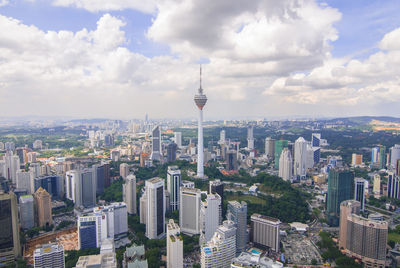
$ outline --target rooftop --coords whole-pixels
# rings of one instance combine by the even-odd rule
[[[269,221],[277,223],[280,223],[280,220],[275,218],[259,214],[255,213],[253,215],[252,213],[251,219],[260,219]]]

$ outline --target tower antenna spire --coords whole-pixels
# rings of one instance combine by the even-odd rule
[[[200,63],[200,87],[199,90],[201,94],[203,90],[202,89],[202,66]]]

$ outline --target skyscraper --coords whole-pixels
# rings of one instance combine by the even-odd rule
[[[181,176],[181,172],[177,166],[169,166],[167,172],[167,190],[169,194],[170,200],[169,209],[172,211],[179,210],[180,204],[180,196]]]
[[[44,189],[40,187],[34,194],[35,205],[36,209],[37,217],[37,223],[39,227],[52,225],[52,214],[51,197],[49,193]]]
[[[238,170],[237,153],[235,150],[229,150],[227,153],[226,161],[227,163],[227,170],[231,171],[236,170]]]
[[[249,127],[248,125],[247,132],[247,143],[248,143],[247,147],[249,150],[253,150],[254,148],[254,136],[253,134],[254,128],[251,124]]]
[[[18,218],[18,213],[17,202],[15,194],[11,192],[9,193],[4,193],[0,192],[0,253],[0,266],[4,266],[8,264],[13,264],[15,259],[21,254],[20,239],[19,235]]]
[[[195,235],[200,233],[200,221],[201,193],[200,189],[192,188],[180,187],[180,201],[179,220],[179,224],[183,233],[191,235]]]
[[[145,182],[147,201],[146,207],[147,211],[146,218],[146,237],[150,239],[159,239],[165,236],[165,210],[164,181],[163,179],[156,177]]]
[[[354,173],[348,170],[335,168],[337,169],[331,169],[329,173],[328,182],[327,208],[326,212],[327,212],[329,224],[332,226],[337,226],[339,221],[340,209],[340,205],[342,201],[353,199],[354,193]]]
[[[167,225],[167,268],[171,267],[172,268],[183,268],[183,240],[181,235],[180,234],[180,230],[179,226],[175,223],[173,219],[170,219],[168,224]]]
[[[400,196],[400,181],[398,176],[397,176],[392,172],[388,172],[388,197],[391,198],[398,199]]]
[[[161,133],[160,126],[156,125],[152,131],[152,147],[151,160],[160,161],[162,161],[162,157],[161,138]]]
[[[200,68],[200,86],[198,90],[198,94],[195,95],[194,100],[199,110],[198,127],[198,149],[197,170],[197,177],[202,178],[204,178],[204,156],[203,135],[203,109],[207,101],[207,98],[205,94],[203,94],[202,84],[201,83],[202,79],[201,74],[201,65]]]
[[[101,244],[108,236],[108,232],[107,215],[101,212],[94,214],[94,213],[84,216],[79,216],[78,219],[77,225],[78,239],[78,243],[79,249],[100,248]]]
[[[274,159],[274,165],[275,169],[279,169],[279,161],[281,154],[283,150],[283,148],[287,148],[288,146],[288,141],[286,140],[279,140],[275,141]]]
[[[182,147],[182,133],[180,132],[175,132],[174,135],[174,141],[178,147],[178,148]]]
[[[354,191],[355,189],[354,195],[354,199],[359,202],[360,202],[361,208],[360,206],[361,211],[364,211],[365,203],[365,183],[366,183],[365,179],[361,178],[356,178],[354,179],[355,185]]]
[[[200,217],[201,236],[200,239],[202,244],[209,241],[213,235],[220,223],[222,219],[221,210],[221,197],[217,194],[208,194],[205,201],[201,202]]]
[[[381,176],[379,174],[375,174],[374,176],[373,187],[373,191],[374,195],[378,195],[377,196],[381,194]]]
[[[280,246],[280,225],[281,223],[279,219],[274,218],[258,214],[253,214],[251,217],[251,241],[256,244],[267,247],[276,252],[279,252]]]
[[[288,148],[284,148],[281,154],[279,161],[279,175],[282,179],[286,181],[290,181],[292,179],[293,175],[293,162],[291,154]]]
[[[221,144],[225,144],[226,140],[226,134],[225,130],[221,130],[220,132],[220,136],[219,143]]]
[[[168,143],[167,150],[167,160],[168,162],[172,162],[176,160],[176,155],[177,147],[178,147],[176,143],[170,143],[169,145]]]
[[[34,217],[34,200],[32,195],[25,195],[20,197],[19,202],[19,208],[20,220],[21,228],[25,229],[29,229],[33,228],[35,224]]]
[[[218,179],[217,179],[213,181],[209,181],[209,194],[217,194],[220,196],[221,200],[221,214],[224,215],[225,215],[225,210],[223,206],[224,202],[224,184]],[[223,223],[222,222],[222,217],[221,220],[219,224]]]
[[[381,145],[379,145],[379,167],[380,169],[384,169],[386,166],[386,147]]]
[[[353,200],[346,200],[341,203],[340,208],[340,217],[339,228],[340,226],[339,235],[339,248],[345,248],[346,244],[347,232],[347,217],[353,213],[358,215],[360,211],[361,206],[360,202]]]
[[[129,165],[126,163],[121,163],[120,166],[120,176],[124,179],[126,179],[127,175],[128,177],[129,171]]]
[[[399,144],[395,144],[392,148],[391,146],[390,164],[391,169],[395,170],[397,161],[398,160],[400,159],[400,146]]]
[[[320,147],[321,139],[321,134],[319,133],[312,133],[312,139],[311,144],[312,142],[312,147]]]
[[[303,137],[299,137],[295,142],[294,151],[294,174],[297,178],[301,179],[305,179],[306,175],[306,171],[307,151],[307,143]]]
[[[56,176],[52,175],[53,176],[45,176],[34,178],[34,189],[35,191],[40,188],[40,187],[44,189],[51,195],[52,199],[61,199],[63,191],[63,185],[62,179],[60,176]]]
[[[65,181],[65,188],[66,198],[75,202],[76,202],[75,189],[76,185],[77,187],[77,182],[79,179],[80,174],[78,170],[70,170],[66,172]]]
[[[18,189],[26,189],[29,195],[34,193],[34,178],[32,170],[27,172],[23,170],[18,170],[16,173],[16,184]]]
[[[139,203],[140,219],[140,223],[142,224],[146,224],[147,220],[147,198],[146,191],[145,191],[140,198]]]
[[[132,215],[136,215],[137,214],[136,195],[136,179],[135,175],[131,174],[130,174],[126,177],[125,184],[123,184],[123,199],[127,206],[127,212]]]
[[[236,249],[236,230],[234,222],[228,220],[223,222],[223,224],[218,227],[210,240],[206,244],[201,247],[201,268],[220,268],[231,267],[231,260],[235,257]]]
[[[268,158],[269,159],[273,159],[274,155],[275,147],[275,140],[270,137],[266,137],[265,142],[265,154]]]
[[[372,164],[376,164],[378,162],[379,158],[379,147],[374,147],[373,149],[372,147],[371,154],[371,162]]]
[[[33,258],[34,260],[34,268],[46,268],[50,267],[55,268],[64,268],[65,266],[64,249],[62,245],[54,244],[44,244],[40,246],[41,247],[35,249]]]
[[[240,253],[241,252],[245,250],[247,242],[247,206],[246,202],[242,201],[240,204],[238,201],[229,201],[228,204],[228,220],[230,220],[234,222],[236,226],[236,252]]]
[[[83,169],[85,170],[80,170],[76,180],[75,181],[75,208],[88,208],[96,206],[96,183],[95,178],[93,173],[93,169]]]

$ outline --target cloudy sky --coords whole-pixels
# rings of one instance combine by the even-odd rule
[[[329,0],[325,1],[309,0],[103,0],[0,0],[0,107],[2,116],[44,115],[77,117],[140,118],[147,112],[152,118],[189,118],[197,115],[193,97],[199,85],[199,63],[203,64],[203,87],[209,100],[205,108],[205,119],[273,117],[380,115],[400,116],[400,0]]]

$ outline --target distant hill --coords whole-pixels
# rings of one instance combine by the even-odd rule
[[[93,123],[99,123],[107,121],[110,121],[110,119],[102,118],[95,118],[91,119],[74,119],[67,122],[76,123],[80,123],[85,124],[90,123],[88,124]]]
[[[389,122],[400,123],[400,118],[393,117],[387,116],[359,116],[355,117],[350,117],[336,118],[328,120],[327,121],[335,122],[336,121],[341,121],[354,124],[368,124],[372,121],[370,120],[375,120]]]

